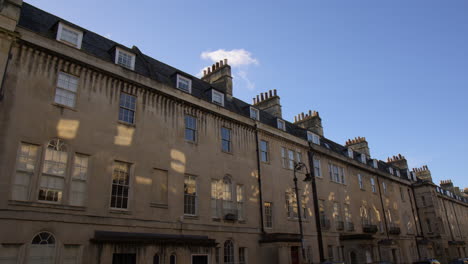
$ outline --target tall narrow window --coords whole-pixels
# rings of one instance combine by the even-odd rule
[[[220,247],[216,247],[215,252],[215,264],[220,264]]]
[[[307,196],[303,195],[301,200],[302,214],[303,218],[306,219],[308,218],[308,214],[307,201]]]
[[[300,152],[296,152],[296,162],[302,162],[302,153]]]
[[[38,152],[39,148],[38,146],[25,143],[21,143],[20,147],[17,161],[15,178],[14,178],[12,190],[12,199],[25,201],[29,199],[29,193],[31,181],[34,174],[37,161]]]
[[[76,154],[74,160],[74,165],[72,177],[71,187],[71,191],[70,204],[73,205],[82,206],[84,205],[87,191],[87,186],[86,182],[88,177],[88,156],[80,154]]]
[[[55,96],[55,103],[63,105],[70,107],[75,107],[76,101],[76,96],[79,78],[72,75],[61,72],[58,73],[57,86]]]
[[[223,211],[224,215],[231,214],[236,215],[236,211],[233,204],[233,196],[232,194],[233,190],[232,183],[230,177],[225,177],[222,182],[223,183],[222,188]]]
[[[61,202],[65,183],[66,169],[67,167],[68,155],[66,146],[62,140],[58,139],[55,139],[50,141],[46,149],[42,173],[40,181],[40,186],[39,191],[38,200],[53,202]]]
[[[236,191],[237,197],[237,202],[238,218],[239,220],[243,220],[244,218],[244,189],[242,185],[237,185]]]
[[[78,245],[64,245],[63,252],[63,263],[66,264],[77,264],[79,263],[80,253],[80,246]]]
[[[153,257],[153,264],[160,264],[160,255],[159,254],[155,254]]]
[[[0,263],[5,264],[14,264],[18,263],[19,256],[21,245],[19,244],[9,244],[11,245],[5,244],[0,244]]]
[[[318,177],[322,177],[321,168],[320,160],[316,159],[314,159],[314,168],[315,176]]]
[[[184,181],[184,214],[189,215],[196,215],[197,201],[197,194],[196,179],[194,176],[186,175]]]
[[[382,182],[383,193],[386,194],[387,192],[387,186],[385,182]]]
[[[268,228],[272,228],[273,224],[273,212],[272,203],[270,202],[265,202],[264,205],[264,209],[265,223],[265,227]]]
[[[405,197],[404,192],[402,187],[399,188],[399,189],[402,202],[406,201],[405,200]]]
[[[281,146],[281,150],[282,166],[283,168],[287,168],[287,163],[286,148],[282,147]]]
[[[289,169],[294,169],[294,165],[295,161],[294,156],[294,151],[292,150],[288,150],[288,165]]]
[[[268,156],[269,150],[269,145],[267,141],[261,140],[260,143],[261,161],[264,162],[268,162],[269,160],[269,154]]]
[[[221,128],[222,144],[222,151],[227,152],[231,152],[231,129],[230,129],[223,127]]]
[[[237,263],[241,264],[245,264],[247,263],[246,260],[246,248],[244,247],[239,247],[239,262]]]
[[[219,180],[212,180],[211,183],[211,203],[212,217],[215,218],[220,218],[219,207],[218,201],[220,201],[221,196],[219,191],[220,187],[219,184],[220,186]]]
[[[296,199],[296,196],[294,192],[288,192],[290,191],[286,192],[286,200],[287,216],[290,218],[297,218],[298,216],[298,211]]]
[[[233,264],[235,263],[234,254],[234,245],[232,241],[231,240],[227,240],[224,244],[224,264]]]
[[[375,193],[376,192],[376,188],[374,179],[372,176],[370,179],[372,193],[373,191]]]
[[[129,94],[125,93],[122,92],[120,96],[120,97],[119,120],[130,124],[134,124],[135,115],[136,107],[136,97]]]
[[[176,255],[175,254],[171,254],[169,264],[176,264]]]
[[[129,192],[130,184],[130,164],[122,162],[117,161],[114,163],[113,174],[112,186],[111,201],[111,208],[120,209],[127,209],[128,207]]]
[[[28,263],[32,263],[51,264],[55,263],[55,254],[56,250],[55,239],[53,235],[47,232],[41,232],[33,238],[30,246],[28,259],[29,259]]]
[[[360,189],[364,189],[363,180],[362,175],[360,174],[358,174],[358,181]]]
[[[186,92],[191,93],[191,85],[192,81],[188,78],[186,78],[180,75],[177,75],[177,88]]]
[[[192,142],[196,142],[197,120],[194,116],[189,115],[185,115],[185,140]]]

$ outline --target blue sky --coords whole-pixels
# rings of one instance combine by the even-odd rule
[[[389,156],[400,153],[406,157],[411,168],[428,165],[436,183],[443,179],[451,179],[461,187],[468,187],[468,179],[465,167],[468,163],[468,102],[468,1],[397,0],[389,1],[362,0],[346,1],[325,0],[297,1],[168,1],[130,1],[50,0],[28,0],[35,6],[130,47],[135,45],[146,54],[189,73],[195,75],[221,56],[229,55],[234,75],[234,96],[251,103],[253,96],[271,89],[277,89],[283,108],[283,117],[291,122],[298,113],[315,110],[320,112],[326,137],[342,144],[349,138],[363,136],[367,138],[374,158],[385,160]]]

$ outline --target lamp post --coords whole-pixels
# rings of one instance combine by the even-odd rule
[[[293,179],[295,187],[296,205],[297,203],[298,218],[300,234],[301,249],[302,253],[302,258],[304,259],[306,258],[303,240],[303,229],[302,224],[301,209],[302,211],[301,203],[301,199],[299,198],[298,191],[298,186],[297,182],[298,180],[296,176],[296,171],[300,171],[303,168],[307,169],[306,170],[306,178],[303,180],[306,182],[311,180],[311,175],[310,175],[306,165],[304,163],[300,162],[295,162],[294,164],[293,175]]]

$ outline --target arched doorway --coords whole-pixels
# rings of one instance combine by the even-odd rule
[[[358,264],[357,257],[356,253],[353,251],[351,251],[350,254],[350,263],[353,264]]]

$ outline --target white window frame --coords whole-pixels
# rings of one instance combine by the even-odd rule
[[[82,40],[83,36],[83,31],[77,29],[67,25],[61,22],[59,22],[57,31],[56,40],[63,43],[76,48],[79,49],[81,49]],[[62,39],[63,29],[64,29],[77,33],[78,36],[77,43],[72,43],[66,40],[64,40]]]
[[[392,167],[389,167],[389,173],[392,175],[394,175],[394,171]]]
[[[373,177],[371,177],[370,180],[371,185],[371,189],[373,193],[376,193],[376,190],[375,181]]]
[[[269,142],[265,140],[260,140],[260,147],[259,145],[260,153],[260,160],[265,163],[269,163],[270,159],[269,154]],[[264,143],[265,149],[263,149],[262,144],[263,143]]]
[[[385,182],[383,180],[382,184],[383,192],[385,194],[387,194],[387,186]]]
[[[269,228],[269,229],[273,228],[273,203],[271,202],[266,201],[265,203],[264,201],[264,208],[265,224],[265,228]],[[268,206],[265,205],[268,204]]]
[[[361,174],[358,174],[358,180],[359,186],[361,190],[364,190],[364,187],[363,178]]]
[[[398,169],[396,169],[396,175],[397,177],[401,177],[400,170]]]
[[[198,213],[198,194],[197,177],[193,175],[185,175],[184,178],[184,215],[189,216],[196,216]],[[185,186],[187,179],[189,182],[192,181],[194,182],[195,194],[190,194],[185,192]],[[194,199],[193,204],[193,205],[190,203],[186,204],[186,197],[190,197]],[[185,211],[186,207],[187,206],[192,206],[195,208],[190,208],[188,209],[193,209],[194,213],[189,213]]]
[[[260,121],[260,111],[257,109],[253,107],[250,107],[250,118],[258,121],[259,119]],[[255,115],[252,114],[255,113]]]
[[[132,70],[134,70],[135,65],[135,61],[136,55],[121,48],[117,47],[116,46],[115,57],[115,64],[119,65],[125,68]],[[126,66],[128,65],[119,64],[118,61],[120,53],[125,54],[131,57],[131,61],[130,65]]]
[[[319,177],[322,178],[322,172],[320,159],[313,159],[314,171],[315,177]]]
[[[212,102],[216,104],[224,107],[224,94],[220,92],[215,90],[216,89],[212,89]],[[221,102],[219,102],[215,100],[215,95],[216,95],[220,96],[221,100]]]
[[[57,76],[57,80],[54,99],[54,103],[68,107],[73,108],[77,107],[76,106],[77,96],[80,78],[77,76],[67,73],[60,71],[59,71]],[[62,95],[58,95],[58,91],[61,91],[66,94],[73,95],[73,98],[72,105],[65,103],[60,102],[57,100],[57,96],[64,98],[63,94]],[[61,79],[65,81],[66,78],[67,86],[69,87],[65,87],[60,85],[60,81]],[[76,81],[76,87],[70,87],[72,84],[73,79],[74,80]],[[68,99],[66,96],[65,98]]]
[[[130,204],[132,192],[132,181],[133,175],[132,171],[133,167],[133,164],[127,162],[116,160],[113,161],[111,180],[111,190],[109,203],[109,207],[111,210],[122,211],[128,211],[130,208]],[[127,166],[128,172],[127,170],[128,178],[128,185],[126,186],[128,189],[127,199],[127,203],[126,207],[124,207],[112,206],[112,195],[113,197],[112,190],[113,185],[114,187],[114,183],[113,179],[117,164],[123,164]],[[117,184],[115,185],[117,186],[121,186],[125,187],[125,185]]]
[[[373,166],[374,168],[378,168],[378,161],[375,159],[373,159]]]
[[[316,134],[310,131],[307,131],[307,139],[308,141],[318,145],[320,145],[320,137]]]
[[[177,74],[176,83],[176,88],[182,91],[187,92],[191,94],[192,90],[192,80],[189,78],[183,76],[179,74]],[[186,90],[183,88],[179,87],[179,82],[180,80],[187,81],[188,83],[188,90]]]
[[[241,184],[237,184],[236,187],[236,194],[237,212],[237,218],[240,222],[241,221],[245,219],[245,190],[243,185]]]
[[[367,158],[366,154],[361,154],[360,158],[362,163],[365,164],[367,164]]]
[[[354,157],[353,150],[350,148],[347,149],[347,154],[349,158],[353,158]]]
[[[284,120],[278,119],[277,120],[277,128],[283,131],[286,131],[286,124]]]
[[[197,141],[197,118],[194,116],[189,114],[185,114],[184,117],[184,127],[185,125],[184,134],[184,139],[189,142],[196,143]],[[187,138],[188,132],[194,133],[193,134],[193,138]],[[189,126],[190,124],[186,121],[188,121],[189,118],[192,122],[193,120],[193,127]]]

